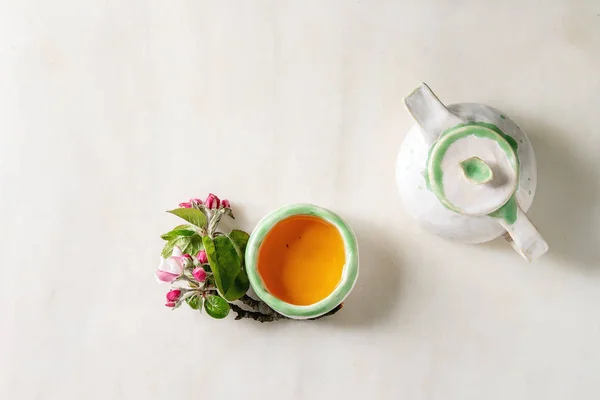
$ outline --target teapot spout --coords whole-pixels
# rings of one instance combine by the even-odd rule
[[[425,140],[428,145],[433,144],[444,131],[465,121],[448,110],[445,106],[425,83],[421,83],[411,94],[404,99],[405,104],[408,110],[421,128]]]

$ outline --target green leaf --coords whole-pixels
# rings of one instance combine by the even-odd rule
[[[232,230],[227,236],[229,237],[237,251],[240,258],[243,263],[247,243],[249,239],[249,234],[243,231],[239,230]]]
[[[192,225],[186,224],[181,224],[183,225],[179,225],[172,229],[175,230],[194,230],[194,227]]]
[[[225,318],[229,314],[230,306],[228,302],[222,298],[215,295],[211,295],[206,297],[204,304],[204,307],[208,315],[214,318],[219,319]]]
[[[195,256],[199,251],[204,249],[204,247],[201,236],[197,234],[194,235],[190,237],[189,238],[189,242],[185,249],[182,249],[183,253],[186,253]]]
[[[207,224],[207,218],[205,214],[201,211],[197,209],[191,208],[180,208],[172,210],[166,212],[176,215],[190,223],[195,226],[201,228],[205,228]]]
[[[204,236],[203,242],[218,291],[226,300],[231,301],[237,300],[246,293],[249,287],[249,281],[247,276],[242,267],[242,261],[232,241],[227,236],[219,236],[213,239],[208,236]]]
[[[204,249],[201,235],[195,234],[192,236],[182,236],[171,239],[166,243],[162,251],[161,255],[163,258],[167,258],[171,256],[175,246],[178,246],[181,250],[183,254],[189,254],[193,256],[197,254],[200,250]]]
[[[174,229],[170,231],[162,235],[161,234],[161,238],[168,241],[169,240],[180,237],[185,236],[191,236],[195,234],[196,232],[192,230],[176,229]]]
[[[177,246],[185,253],[184,249],[189,245],[190,241],[190,237],[178,237],[173,239],[172,239],[167,242],[164,247],[161,254],[163,258],[167,258],[171,256],[174,247]]]
[[[197,295],[193,295],[185,299],[186,302],[190,307],[191,308],[195,310],[199,310],[201,308],[202,304],[202,298]]]
[[[249,278],[243,268],[238,274],[235,279],[232,286],[227,293],[227,299],[232,298],[230,301],[236,300],[243,296],[248,290],[250,286]]]

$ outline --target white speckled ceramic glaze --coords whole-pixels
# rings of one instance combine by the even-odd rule
[[[407,134],[398,154],[396,169],[396,179],[399,192],[406,209],[420,224],[433,233],[445,238],[472,244],[490,241],[508,231],[513,237],[506,236],[516,250],[525,258],[529,260],[537,258],[547,250],[547,245],[524,214],[531,206],[536,189],[537,175],[535,158],[532,146],[526,135],[512,120],[495,108],[486,105],[474,103],[464,103],[454,104],[444,107],[424,83],[405,100],[409,110],[420,124],[415,124]],[[453,211],[442,204],[438,198],[428,187],[425,177],[430,149],[442,132],[451,127],[467,122],[480,122],[493,124],[505,134],[515,139],[518,144],[517,155],[519,163],[518,180],[515,195],[518,206],[517,222],[512,226],[488,215],[474,215]],[[420,104],[411,104],[410,96],[421,90],[425,93],[424,97],[433,96],[432,101],[424,112]],[[516,233],[515,228],[521,230]],[[421,99],[417,101],[430,101]]]

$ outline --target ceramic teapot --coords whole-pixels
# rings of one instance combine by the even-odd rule
[[[405,105],[416,122],[404,139],[397,159],[396,180],[400,195],[407,211],[428,230],[443,237],[466,243],[482,243],[503,235],[520,255],[529,261],[536,259],[548,250],[547,244],[525,213],[531,205],[536,189],[536,164],[533,149],[529,140],[520,128],[504,114],[492,107],[476,103],[462,103],[445,106],[424,82],[405,99]]]

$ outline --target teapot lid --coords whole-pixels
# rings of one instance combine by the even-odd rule
[[[445,131],[433,145],[430,150],[425,177],[431,190],[445,207],[457,213],[473,216],[486,215],[496,211],[508,202],[516,190],[519,176],[519,162],[516,152],[516,141],[491,124],[471,122],[457,125]]]

